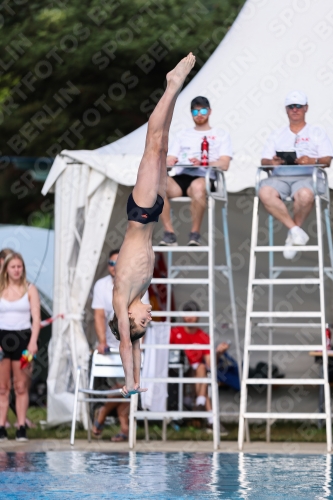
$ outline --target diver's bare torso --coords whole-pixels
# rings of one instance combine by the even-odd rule
[[[155,224],[154,221],[145,225],[134,221],[129,221],[125,236],[117,262],[117,269],[114,286],[114,291],[128,307],[136,297],[142,298],[149,286],[153,275],[154,265],[154,253],[152,247],[152,237]]]

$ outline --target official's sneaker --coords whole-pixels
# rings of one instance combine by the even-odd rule
[[[225,437],[229,435],[229,433],[225,427],[220,422],[220,437]],[[212,434],[213,432],[213,424],[211,423],[207,423],[206,426],[206,431],[208,434]]]
[[[295,226],[290,230],[288,231],[288,235],[285,244],[285,246],[301,246],[306,245],[309,239],[309,237],[304,230],[297,226]],[[294,258],[297,253],[297,249],[295,247],[295,250],[284,250],[283,254],[284,258],[290,260]]]
[[[306,245],[309,239],[309,237],[305,231],[300,227],[298,226],[294,226],[290,231],[291,237],[292,235],[293,245],[300,245],[298,246]]]
[[[297,253],[297,250],[289,249],[285,249],[283,252],[283,254],[284,258],[290,260],[294,258]],[[289,232],[287,238],[285,242],[285,246],[292,246],[293,244],[292,236],[291,236]]]
[[[200,405],[195,405],[194,407],[194,411],[199,412],[205,412],[206,410],[206,409],[205,405],[199,404]]]
[[[28,441],[28,438],[26,436],[26,430],[25,426],[20,426],[16,432],[16,441],[24,442]]]
[[[199,246],[201,245],[200,238],[200,234],[197,232],[191,232],[189,238],[188,246]]]
[[[6,441],[8,438],[7,432],[4,426],[0,426],[0,441]]]
[[[198,417],[194,417],[192,421],[192,425],[194,428],[201,429],[204,427],[205,427],[204,421],[203,419]],[[205,412],[206,410],[205,405],[195,405],[193,410],[197,412]]]
[[[220,435],[221,437],[225,437],[229,435],[229,433],[226,428],[221,424],[223,423],[220,423]]]
[[[177,239],[175,233],[165,231],[162,239],[159,243],[159,246],[178,246]]]

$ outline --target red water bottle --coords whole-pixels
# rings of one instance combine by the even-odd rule
[[[329,324],[326,324],[326,346],[328,350],[331,350],[331,331],[329,327]]]
[[[208,166],[209,164],[209,160],[208,156],[209,150],[209,144],[205,135],[204,138],[201,144],[201,165],[204,166]]]

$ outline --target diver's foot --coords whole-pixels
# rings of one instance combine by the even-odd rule
[[[176,90],[180,90],[187,76],[190,72],[194,65],[196,60],[194,55],[190,52],[187,56],[180,61],[175,68],[166,75],[168,86],[175,86]]]

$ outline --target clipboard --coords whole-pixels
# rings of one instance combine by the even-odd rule
[[[295,151],[276,151],[276,155],[283,160],[285,165],[291,165],[295,164],[295,159],[296,161],[297,156]]]

